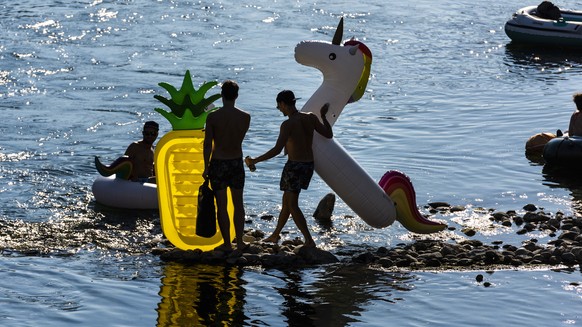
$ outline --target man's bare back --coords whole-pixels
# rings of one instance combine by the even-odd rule
[[[206,122],[207,136],[211,137],[213,141],[212,159],[231,159],[242,158],[242,142],[249,128],[250,122],[250,114],[239,109],[233,106],[225,106],[209,114]]]

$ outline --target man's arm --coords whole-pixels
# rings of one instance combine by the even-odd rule
[[[124,156],[128,158],[132,164],[132,172],[130,178],[130,180],[137,181],[137,177],[135,173],[135,172],[139,170],[138,164],[139,165],[140,164],[136,159],[137,153],[139,150],[139,148],[136,142],[132,142],[127,148],[124,154]]]
[[[251,115],[247,113],[245,113],[244,131],[243,137],[244,139],[244,137],[248,131],[250,127],[251,117]]]
[[[213,146],[213,137],[214,131],[213,131],[211,115],[210,113],[207,118],[205,129],[205,136],[203,144],[203,148],[204,168],[203,175],[206,179],[207,175],[207,170],[210,160],[212,152]]]
[[[280,131],[278,138],[274,147],[262,155],[255,158],[251,158],[253,164],[270,159],[279,154],[284,148],[289,136],[289,133],[287,121],[286,121],[281,124]]]
[[[137,143],[133,142],[127,148],[124,154],[125,155],[129,157],[131,157],[135,156],[136,148],[136,144]]]

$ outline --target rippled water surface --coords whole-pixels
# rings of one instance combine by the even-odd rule
[[[413,181],[420,210],[431,200],[466,206],[467,211],[438,217],[456,228],[488,219],[475,208],[519,211],[530,202],[551,211],[579,216],[582,203],[579,181],[545,173],[542,165],[524,155],[524,142],[535,133],[565,129],[574,106],[570,98],[582,85],[582,57],[575,51],[528,49],[510,43],[502,27],[514,11],[527,4],[516,1],[492,1],[483,6],[471,1],[274,1],[89,1],[24,0],[0,2],[0,131],[4,137],[0,145],[0,247],[2,251],[0,324],[8,326],[106,325],[111,326],[175,326],[206,325],[218,319],[230,325],[372,326],[579,325],[582,294],[580,269],[568,272],[551,270],[478,272],[393,272],[342,265],[289,271],[164,264],[150,250],[162,241],[157,212],[110,209],[95,203],[90,187],[96,175],[93,163],[94,155],[110,161],[120,155],[131,141],[138,139],[144,120],[160,121],[162,133],[169,131],[171,125],[152,109],[161,106],[152,96],[166,93],[157,83],[164,82],[179,86],[186,70],[190,70],[195,84],[213,80],[237,79],[242,89],[237,104],[252,114],[251,128],[244,146],[246,154],[256,156],[272,146],[283,118],[275,107],[275,96],[281,89],[294,89],[301,107],[323,80],[318,70],[294,62],[294,46],[302,40],[331,40],[340,16],[345,17],[344,39],[354,37],[368,45],[373,54],[372,75],[362,100],[348,105],[334,127],[335,137],[376,181],[388,170],[401,170]],[[371,229],[341,201],[336,202],[333,227],[330,231],[314,223],[310,214],[329,188],[317,175],[300,200],[319,246],[331,251],[395,245],[411,237],[398,223],[383,229]],[[262,215],[278,215],[280,199],[277,183],[285,159],[280,157],[260,165],[256,173],[248,174],[245,199],[250,228],[271,232],[276,222],[257,219]],[[535,235],[517,236],[512,228],[479,235],[485,241],[500,239],[516,244]],[[568,8],[582,8],[582,2],[568,0],[557,5]],[[490,288],[474,280],[478,273],[484,274]],[[287,239],[298,235],[291,222]]]

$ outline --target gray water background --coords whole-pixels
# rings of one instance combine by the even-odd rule
[[[579,271],[532,270],[420,272],[393,272],[342,265],[291,271],[172,265],[139,248],[139,244],[160,238],[156,212],[116,211],[97,205],[90,190],[96,174],[92,161],[94,155],[111,160],[121,154],[129,142],[138,139],[144,120],[160,121],[162,133],[170,130],[169,124],[152,109],[161,105],[152,96],[165,93],[158,82],[180,85],[185,71],[190,69],[195,84],[213,80],[235,79],[242,88],[237,104],[252,114],[252,124],[245,145],[245,154],[258,155],[272,146],[283,118],[275,108],[275,95],[282,89],[294,89],[302,105],[322,82],[318,71],[295,63],[292,50],[301,40],[331,40],[340,16],[345,16],[345,39],[354,36],[372,49],[372,75],[363,99],[347,106],[335,126],[335,137],[377,181],[386,170],[399,169],[412,179],[420,209],[430,201],[443,201],[468,208],[463,212],[435,217],[454,227],[487,225],[487,210],[519,210],[530,202],[549,211],[580,215],[580,183],[543,174],[542,166],[524,157],[524,142],[535,133],[565,128],[574,108],[570,95],[581,90],[582,57],[576,52],[529,49],[512,46],[502,27],[515,10],[529,4],[516,1],[348,1],[295,2],[275,1],[43,1],[0,2],[0,130],[4,138],[0,145],[0,217],[3,241],[11,244],[26,243],[34,235],[41,239],[59,239],[59,233],[80,222],[99,231],[92,242],[83,242],[41,255],[32,244],[28,252],[3,250],[0,259],[0,324],[8,326],[138,326],[203,325],[210,319],[229,321],[228,325],[428,326],[579,325],[582,291]],[[333,230],[322,229],[309,215],[329,189],[317,176],[300,199],[319,246],[330,251],[368,249],[410,241],[410,234],[397,223],[381,230],[370,228],[339,200],[336,204]],[[284,157],[261,164],[256,173],[248,174],[245,200],[251,228],[271,232],[276,222],[258,219],[262,215],[279,215],[280,195],[277,184]],[[477,236],[484,241],[502,240],[515,245],[528,238],[548,239],[545,235],[516,236],[514,228],[490,230]],[[486,288],[474,279],[480,272],[493,287]],[[581,1],[564,1],[560,7],[581,8]],[[298,236],[293,224],[288,224],[286,238]]]

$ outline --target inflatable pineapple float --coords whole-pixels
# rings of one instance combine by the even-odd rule
[[[196,232],[196,225],[198,190],[204,180],[202,176],[204,169],[203,146],[205,121],[213,102],[220,98],[220,94],[215,94],[205,99],[206,92],[219,83],[214,81],[202,84],[197,91],[193,86],[190,73],[187,70],[180,90],[167,83],[158,84],[170,93],[170,99],[157,95],[153,96],[168,107],[171,111],[166,111],[160,108],[154,108],[170,122],[172,130],[163,136],[157,144],[155,152],[155,165],[160,215],[162,230],[167,239],[175,246],[183,250],[190,250],[199,249],[203,251],[209,251],[222,244],[223,240],[219,228],[215,235],[207,238],[198,236]],[[229,198],[228,210],[231,218],[233,210],[232,202]],[[231,235],[235,235],[234,225],[231,220]]]

